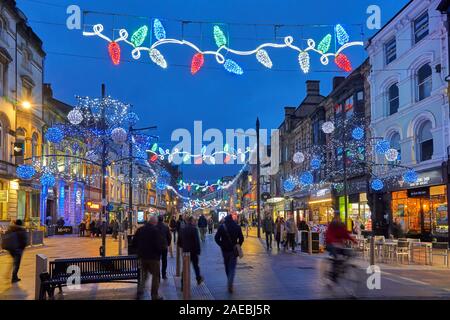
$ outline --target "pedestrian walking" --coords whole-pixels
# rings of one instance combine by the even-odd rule
[[[60,217],[57,222],[57,226],[59,227],[63,227],[65,224],[64,218],[62,217]]]
[[[102,232],[102,224],[100,220],[101,219],[97,219],[95,223],[95,224],[96,237],[99,237]]]
[[[188,223],[182,228],[180,230],[179,237],[180,245],[184,253],[190,252],[190,259],[194,269],[196,277],[197,283],[199,285],[203,282],[203,278],[200,271],[199,264],[199,256],[201,252],[200,241],[199,236],[199,232],[195,224],[195,219],[191,215],[188,219]]]
[[[95,226],[95,221],[93,220],[91,220],[89,224],[89,229],[91,238],[92,237],[94,237],[96,233]]]
[[[275,238],[277,245],[278,252],[280,249],[280,244],[283,240],[283,236],[285,232],[285,223],[283,218],[281,217],[277,217],[275,224],[275,231],[274,229]]]
[[[198,227],[200,231],[200,236],[203,243],[205,241],[205,237],[207,230],[207,228],[208,224],[206,219],[204,215],[202,214],[201,214],[198,220]]]
[[[208,220],[208,232],[209,234],[213,234],[214,222],[211,216]]]
[[[265,217],[262,224],[262,229],[266,236],[266,246],[267,250],[271,250],[272,249],[272,245],[273,235],[275,229],[275,225],[273,219],[270,214],[271,213],[266,213]]]
[[[173,236],[173,241],[175,245],[176,243],[177,236],[176,238],[177,232],[177,222],[175,218],[175,215],[172,215],[172,216],[169,223],[169,227],[171,232]]]
[[[117,220],[113,220],[111,223],[112,231],[112,235],[113,239],[117,240],[118,238],[119,227],[120,227],[118,222]]]
[[[2,248],[9,252],[13,260],[13,266],[11,282],[15,283],[21,280],[18,276],[20,266],[23,253],[25,248],[27,244],[27,233],[23,225],[22,220],[18,219],[8,229],[2,239]]]
[[[160,259],[163,248],[162,237],[157,225],[158,220],[156,216],[151,216],[148,223],[137,229],[135,236],[133,238],[133,246],[137,249],[137,254],[141,264],[141,272],[138,290],[138,299],[141,299],[144,293],[145,287],[149,272],[152,276],[151,293],[152,300],[164,300],[158,293],[160,280]]]
[[[86,222],[83,220],[82,220],[79,225],[79,235],[80,237],[84,237],[85,236],[86,226]]]
[[[215,240],[221,249],[224,261],[225,270],[227,278],[228,291],[231,293],[234,291],[233,286],[234,279],[236,270],[237,260],[239,253],[236,245],[242,246],[244,239],[241,229],[236,223],[229,214],[225,219],[223,224],[220,225],[215,236]]]
[[[168,248],[171,243],[172,237],[171,238],[171,233],[168,226],[164,223],[164,218],[161,214],[158,218],[158,222],[157,227],[160,233],[162,246],[161,257],[161,273],[162,279],[166,280],[167,278],[167,264]]]
[[[125,218],[122,223],[123,232],[127,233],[128,232],[129,224],[128,217],[125,217]]]
[[[290,214],[288,219],[285,224],[285,227],[287,235],[286,244],[286,248],[289,249],[289,245],[290,245],[293,253],[295,252],[295,246],[296,236],[297,230],[294,218],[292,214]]]

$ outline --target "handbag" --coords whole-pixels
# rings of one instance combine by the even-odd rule
[[[233,247],[233,251],[236,257],[238,257],[242,259],[244,255],[243,256],[243,251],[240,245],[241,244],[235,244]],[[225,224],[223,224],[224,229],[231,244],[233,243],[230,235],[227,229]]]

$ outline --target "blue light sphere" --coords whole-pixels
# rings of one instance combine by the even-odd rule
[[[45,134],[45,136],[46,140],[52,143],[58,144],[59,143],[64,139],[64,135],[63,131],[60,128],[54,127],[50,128],[49,128]]]
[[[378,154],[382,154],[384,155],[390,148],[390,142],[386,140],[381,140],[377,142],[375,146],[375,150]]]
[[[371,188],[376,191],[379,191],[383,189],[384,188],[384,184],[382,180],[378,179],[373,179],[375,180],[372,180],[371,184]]]
[[[284,189],[286,192],[290,192],[294,190],[296,185],[294,180],[292,178],[288,178],[288,179],[284,181],[283,185]]]
[[[321,160],[318,158],[314,158],[310,161],[310,165],[313,170],[316,170],[320,169],[321,164]]]
[[[417,182],[418,178],[419,178],[417,172],[415,170],[411,169],[410,169],[406,171],[403,176],[404,181],[408,183],[413,183]]]
[[[357,127],[353,129],[352,133],[352,137],[356,140],[361,140],[364,136],[364,131],[361,127]]]
[[[16,169],[16,173],[19,178],[25,180],[30,180],[34,176],[36,172],[33,166],[27,165],[19,165]]]
[[[156,184],[156,188],[161,191],[165,190],[167,186],[167,184],[166,183],[162,181],[158,181]]]
[[[134,125],[139,121],[139,118],[136,113],[132,112],[131,112],[127,114],[127,120],[129,123],[129,124],[133,126]]]
[[[41,176],[40,181],[43,186],[52,187],[55,185],[56,181],[54,175],[48,172],[46,172]]]
[[[312,184],[314,179],[312,173],[308,171],[309,172],[305,172],[300,176],[300,180],[302,184],[307,185]]]

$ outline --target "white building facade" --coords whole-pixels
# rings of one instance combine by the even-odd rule
[[[370,40],[367,48],[372,69],[369,79],[371,90],[371,128],[373,137],[385,137],[390,143],[391,147],[400,151],[397,163],[414,169],[419,174],[419,180],[411,185],[401,180],[385,185],[383,192],[385,196],[385,210],[388,214],[384,222],[387,226],[394,220],[401,224],[405,232],[412,236],[438,238],[448,236],[446,187],[442,175],[442,163],[447,160],[447,151],[449,144],[449,107],[446,77],[449,73],[448,58],[448,44],[445,16],[436,11],[439,1],[423,0],[414,0],[409,3]],[[388,161],[380,158],[377,162]]]

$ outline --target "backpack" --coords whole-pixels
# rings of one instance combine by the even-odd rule
[[[4,234],[1,239],[1,243],[2,249],[9,251],[13,251],[17,249],[18,249],[19,244],[18,241],[18,237],[16,232],[8,232]]]

